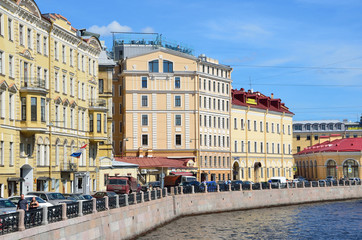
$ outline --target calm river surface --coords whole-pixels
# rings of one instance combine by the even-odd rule
[[[362,240],[362,200],[349,201],[332,202],[300,205],[231,212],[188,217],[183,218],[157,229],[150,233],[139,238],[140,239],[304,239],[339,239]]]

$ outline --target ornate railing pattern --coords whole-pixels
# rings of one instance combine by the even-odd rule
[[[78,217],[79,211],[79,203],[77,202],[73,202],[75,203],[68,203],[66,207],[67,209],[66,214],[67,218],[71,218]]]
[[[105,198],[97,198],[96,201],[96,210],[99,211],[105,211],[106,209],[106,205]]]
[[[117,197],[109,197],[108,204],[109,209],[113,209],[117,207]]]
[[[19,219],[19,212],[14,212],[12,213],[11,213],[0,215],[0,235],[3,235],[9,233],[18,231]]]
[[[60,221],[62,220],[62,205],[56,205],[54,206],[48,207],[48,222],[50,223]]]
[[[91,200],[87,200],[89,201],[83,201],[82,204],[82,214],[84,215],[91,214],[93,211],[93,201]]]
[[[40,209],[30,209],[30,210],[25,212],[24,222],[25,228],[30,228],[35,227],[41,225],[43,217],[43,211],[40,207]]]

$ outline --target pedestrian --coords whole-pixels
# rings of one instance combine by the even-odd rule
[[[17,209],[23,209],[24,211],[28,211],[29,207],[27,200],[24,198],[24,194],[21,194],[21,198],[18,202]]]
[[[33,197],[30,203],[30,204],[29,208],[32,209],[37,209],[39,206],[39,204],[37,200],[36,201],[36,197]]]
[[[153,185],[151,184],[149,184],[149,190],[152,191],[153,189]]]

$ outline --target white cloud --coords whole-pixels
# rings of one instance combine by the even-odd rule
[[[132,28],[128,26],[122,25],[121,25],[116,21],[114,21],[112,22],[106,26],[102,26],[94,25],[89,28],[88,31],[96,33],[98,33],[102,36],[110,36],[111,34],[111,32],[131,32],[132,30]]]
[[[153,28],[151,27],[146,27],[142,29],[141,32],[144,33],[154,33],[155,32]]]

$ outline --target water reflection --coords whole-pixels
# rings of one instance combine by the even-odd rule
[[[362,200],[353,201],[333,202],[270,208],[242,211],[187,217],[180,219],[139,238],[140,239],[314,239],[358,239],[362,239]]]

